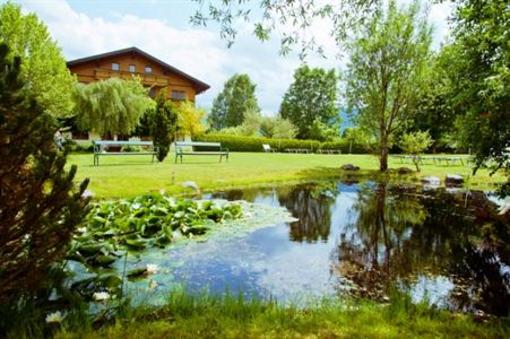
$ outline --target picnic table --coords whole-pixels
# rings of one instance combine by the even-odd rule
[[[464,161],[463,157],[457,156],[431,156],[409,155],[393,155],[393,157],[400,159],[400,162],[403,163],[408,160],[412,161],[417,159],[419,163],[424,164],[428,161],[432,161],[433,164],[437,164],[441,165],[444,164],[448,166],[457,164],[464,165]]]

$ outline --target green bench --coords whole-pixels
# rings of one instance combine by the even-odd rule
[[[175,142],[175,164],[178,160],[180,158],[182,164],[184,155],[190,156],[209,155],[220,155],[219,162],[221,162],[224,156],[228,162],[229,152],[227,148],[222,148],[221,143],[215,142],[197,142],[189,141],[187,142]]]
[[[94,153],[93,158],[94,162],[94,166],[99,166],[99,157],[102,156],[129,155],[152,155],[152,161],[153,163],[159,149],[154,146],[152,141],[118,141],[100,140],[96,140],[92,141]],[[117,148],[120,147],[126,147],[124,146],[135,147],[140,147],[145,150],[139,151],[130,152],[114,151],[108,151],[108,148],[113,147]]]

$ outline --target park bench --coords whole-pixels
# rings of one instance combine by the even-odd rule
[[[341,150],[335,149],[319,149],[318,148],[317,153],[322,154],[340,154],[342,153]]]
[[[288,148],[284,150],[289,153],[307,153],[305,154],[311,153],[311,151],[310,149],[302,148]]]
[[[272,147],[268,144],[264,144],[262,145],[264,152],[268,153],[273,152],[277,152],[277,149],[271,148]]]
[[[94,166],[99,166],[99,157],[102,156],[127,155],[151,155],[153,163],[157,154],[158,148],[154,146],[152,141],[123,141],[101,140],[92,140],[94,154],[93,156]],[[108,148],[113,147],[117,148],[120,147],[125,147],[123,146],[134,147],[140,147],[144,150],[131,152],[123,151],[108,151]]]
[[[185,155],[193,156],[204,155],[219,155],[220,157],[219,162],[221,162],[224,156],[228,162],[229,154],[228,149],[221,147],[221,143],[217,142],[198,142],[189,141],[185,142],[175,142],[175,164],[178,160],[180,158],[182,164],[184,154]]]

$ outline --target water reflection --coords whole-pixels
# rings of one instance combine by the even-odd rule
[[[350,238],[342,236],[335,251],[336,267],[339,273],[356,283],[355,294],[376,299],[383,299],[389,288],[396,285],[404,286],[411,290],[421,281],[428,279],[432,281],[439,276],[448,277],[453,287],[443,298],[443,303],[456,310],[472,311],[478,309],[494,314],[508,315],[510,290],[508,264],[499,251],[503,247],[491,244],[491,239],[484,236],[483,231],[502,226],[501,220],[494,216],[494,208],[482,192],[460,193],[450,193],[443,190],[433,191],[422,191],[416,188],[389,187],[382,182],[374,186],[368,184],[360,188],[357,201],[351,210],[358,215],[356,221],[347,227],[355,230]]]
[[[313,184],[304,184],[262,191],[257,189],[237,190],[214,194],[212,197],[230,200],[243,200],[268,203],[267,195],[272,195],[274,199],[269,199],[269,203],[273,205],[286,207],[297,220],[297,221],[290,224],[289,239],[292,241],[313,243],[318,241],[327,242],[330,232],[331,224],[332,206],[335,202],[335,198],[340,192],[337,188],[336,183],[330,182],[325,183]]]
[[[181,257],[186,264],[175,272],[177,279],[191,280],[200,287],[203,279],[220,290],[233,284],[241,290],[284,299],[292,293],[314,293],[318,295],[346,294],[386,301],[390,289],[396,287],[408,290],[417,299],[427,297],[438,305],[460,311],[481,310],[491,314],[508,315],[510,308],[510,238],[509,221],[498,215],[494,205],[483,192],[449,191],[445,189],[427,190],[414,186],[395,186],[383,182],[375,183],[350,184],[331,182],[265,189],[238,190],[215,194],[214,197],[236,200],[242,199],[260,203],[286,207],[299,221],[258,230],[245,238],[231,241],[216,248],[209,244],[201,244]],[[208,272],[205,277],[195,272]]]

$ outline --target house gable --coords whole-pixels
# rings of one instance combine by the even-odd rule
[[[67,63],[71,72],[77,75],[79,81],[85,83],[95,82],[113,77],[117,77],[128,79],[134,75],[139,76],[143,85],[157,91],[166,88],[168,92],[168,97],[173,99],[184,98],[194,101],[195,95],[207,90],[209,86],[201,81],[185,73],[142,51],[135,47],[126,49],[110,52],[71,61]]]

